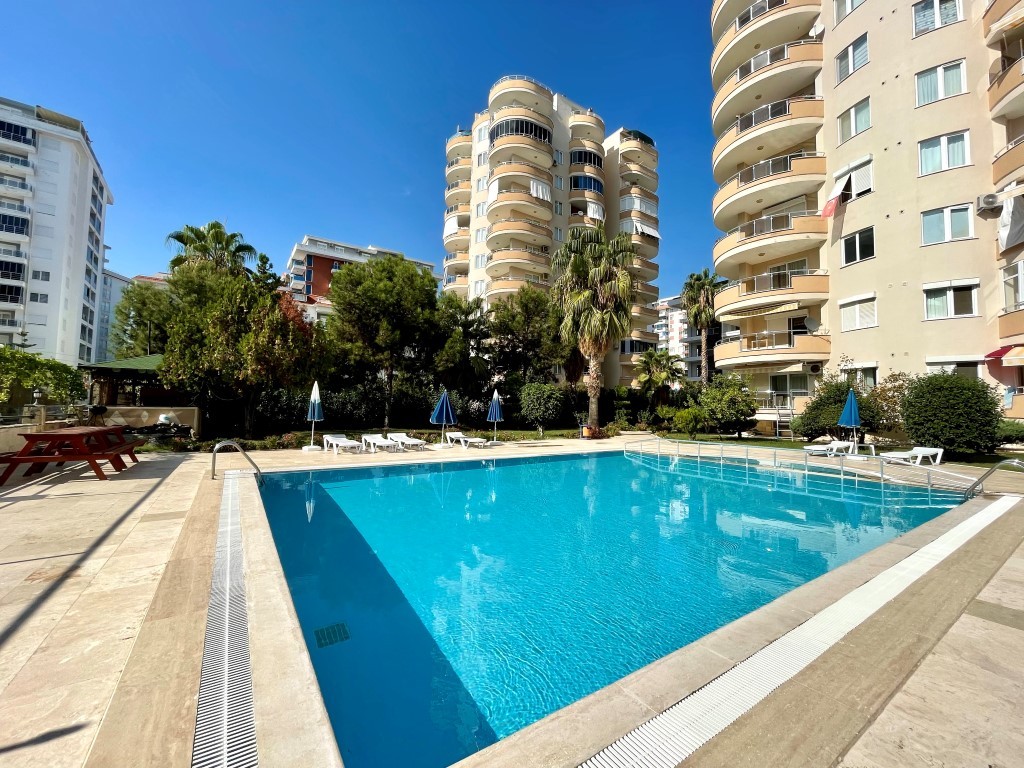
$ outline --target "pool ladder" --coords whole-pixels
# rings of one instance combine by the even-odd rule
[[[255,472],[258,487],[263,485],[263,477],[259,468],[253,460],[243,448],[234,440],[219,441],[214,447],[212,454],[212,464],[211,469],[212,479],[216,479],[216,462],[217,454],[222,448],[231,447],[235,448],[245,459],[251,466]]]
[[[985,480],[995,472],[1005,465],[1010,465],[1016,467],[1019,471],[1024,471],[1024,461],[1016,459],[1005,459],[992,466],[980,477],[969,486],[964,495],[965,500],[970,498],[978,491],[984,492],[983,484]]]

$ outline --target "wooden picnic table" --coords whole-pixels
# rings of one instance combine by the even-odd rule
[[[108,479],[99,464],[106,460],[118,473],[127,467],[123,457],[127,455],[134,463],[139,463],[133,449],[143,444],[145,440],[127,440],[124,435],[125,426],[100,426],[96,427],[71,427],[40,432],[19,433],[26,443],[18,453],[0,455],[0,464],[7,464],[0,477],[0,486],[7,482],[20,464],[28,465],[25,477],[42,473],[51,462],[61,467],[64,463],[85,461],[89,464],[98,478],[103,480]]]

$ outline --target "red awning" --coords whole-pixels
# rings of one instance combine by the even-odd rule
[[[1008,345],[999,348],[987,354],[984,358],[991,360],[1001,360],[1004,356],[1018,345]]]

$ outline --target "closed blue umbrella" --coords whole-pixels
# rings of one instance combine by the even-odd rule
[[[444,428],[457,423],[455,414],[449,399],[448,392],[444,390],[430,418],[430,423],[435,424],[440,424],[442,427],[442,444],[444,444]]]
[[[495,388],[492,398],[486,420],[494,423],[494,437],[493,442],[497,444],[497,423],[503,421],[503,413],[499,395]]]
[[[312,422],[311,431],[311,441],[309,446],[303,448],[304,451],[315,451],[321,448],[314,444],[315,434],[315,425],[317,421],[323,421],[324,417],[319,389],[318,382],[314,382],[311,394],[306,419]]]
[[[849,389],[848,396],[845,405],[837,425],[854,429],[854,444],[857,440],[856,430],[861,424],[861,422],[856,395],[853,389]]]

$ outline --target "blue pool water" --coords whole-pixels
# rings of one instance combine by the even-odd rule
[[[849,477],[809,477],[749,466],[604,454],[268,474],[262,492],[270,525],[332,724],[347,768],[399,765],[433,768],[451,763],[681,647],[958,504],[956,496],[919,489],[896,489]],[[329,645],[316,631],[335,626]]]

